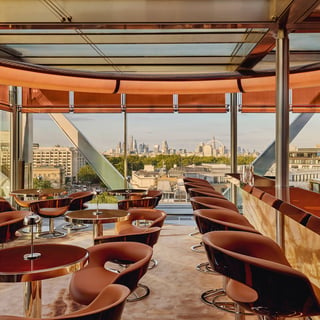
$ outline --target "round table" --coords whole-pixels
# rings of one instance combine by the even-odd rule
[[[38,244],[34,246],[34,252],[42,254],[39,258],[33,259],[26,259],[23,257],[31,252],[31,245],[10,247],[0,250],[0,282],[25,282],[24,293],[24,312],[26,317],[32,317],[41,318],[41,280],[62,276],[81,269],[84,265],[88,257],[88,253],[86,249],[74,245],[58,244]]]
[[[147,190],[145,189],[137,189],[129,188],[125,188],[123,189],[119,189],[107,190],[108,194],[115,196],[124,196],[125,198],[129,198],[131,194],[139,194],[143,195],[146,194]]]
[[[99,213],[97,215],[97,209],[84,209],[86,210],[71,211],[65,214],[65,221],[73,223],[78,223],[93,224],[93,239],[98,236],[103,236],[103,223],[113,223],[121,221],[127,220],[129,216],[129,212],[124,210],[114,209],[99,209]]]

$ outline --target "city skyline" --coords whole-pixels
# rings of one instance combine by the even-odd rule
[[[228,149],[230,145],[230,114],[225,114],[146,114],[127,114],[127,137],[133,136],[140,143],[148,144],[150,148],[166,139],[171,149],[186,149],[193,152],[199,143],[210,141],[213,137],[222,142]],[[67,114],[67,118],[85,135],[88,140],[98,151],[103,152],[115,148],[118,142],[123,141],[123,114],[85,114]],[[275,133],[275,114],[238,114],[238,146],[247,150],[263,151],[273,142]],[[48,115],[40,115],[34,114],[34,142],[44,146],[51,146],[57,144],[64,146],[71,146],[72,144],[55,124]],[[314,134],[320,115],[314,115],[292,144],[298,146],[312,147],[320,143],[318,137]],[[296,114],[290,114],[290,122],[295,118]]]

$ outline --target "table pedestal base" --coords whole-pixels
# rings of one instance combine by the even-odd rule
[[[31,318],[41,318],[41,286],[41,281],[30,281],[32,282],[27,282],[23,285],[25,285],[24,290],[24,306],[25,316]]]
[[[99,223],[94,223],[93,226],[93,239],[94,239],[99,236],[102,236],[103,234],[103,224]]]

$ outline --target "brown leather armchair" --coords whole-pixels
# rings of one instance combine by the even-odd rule
[[[71,198],[71,201],[69,206],[69,210],[72,211],[78,210],[82,210],[87,208],[87,206],[85,203],[90,201],[93,199],[94,195],[94,193],[90,191],[82,191],[78,192],[72,193],[68,195],[68,198]]]
[[[202,188],[198,187],[200,188],[191,188],[189,189],[189,193],[190,197],[195,197],[199,196],[204,197],[210,197],[217,198],[226,199],[220,192],[213,190],[211,190],[207,188]]]
[[[49,231],[45,232],[40,232],[37,237],[52,238],[56,238],[65,236],[66,234],[55,229],[54,224],[54,218],[59,217],[63,215],[68,211],[70,203],[72,199],[70,198],[59,198],[55,199],[48,199],[44,200],[34,201],[30,203],[30,210],[35,213],[44,218],[49,218]]]
[[[17,209],[13,208],[9,202],[3,198],[0,198],[0,212],[13,211]]]
[[[190,198],[190,201],[192,205],[193,210],[202,209],[215,209],[218,207],[222,207],[233,210],[237,212],[238,212],[238,209],[236,205],[230,201],[226,199],[222,199],[210,197],[203,197],[197,196],[199,197],[194,197]]]
[[[160,227],[153,227],[149,228],[144,228],[142,232],[126,234],[118,235],[106,235],[94,238],[94,244],[108,243],[113,242],[123,241],[136,242],[143,243],[153,248],[157,242],[159,238],[161,229]],[[142,299],[148,296],[150,292],[150,290],[148,286],[144,284],[138,283],[136,290],[134,290],[128,299],[128,301],[137,301]],[[150,263],[149,268],[150,270]],[[155,266],[156,264],[152,265]]]
[[[94,193],[90,191],[80,191],[78,192],[72,193],[67,196],[72,199],[71,200],[69,207],[69,211],[83,210],[87,208],[86,202],[88,202],[92,200],[94,196]],[[88,227],[86,224],[80,223],[75,224],[73,223],[69,223],[65,225],[64,224],[63,229],[72,230],[79,230],[84,229]]]
[[[148,226],[149,228],[154,227],[162,227],[167,215],[164,211],[156,209],[142,208],[129,208],[128,212],[130,213],[128,219],[123,221],[117,222],[115,226],[116,233],[120,235],[122,234],[126,234],[143,232],[145,227]],[[141,221],[142,225],[138,226]]]
[[[116,284],[110,284],[101,290],[101,291],[93,301],[87,306],[77,311],[65,315],[48,318],[42,318],[48,320],[98,320],[104,319],[111,320],[120,320],[125,306],[127,296],[129,295],[130,291],[127,287],[122,285]],[[31,320],[33,319],[21,316],[14,316],[0,315],[0,320]]]
[[[136,207],[143,208],[155,208],[158,202],[158,198],[156,197],[142,197],[144,198],[132,199],[127,199],[119,200],[118,203],[118,209],[123,210],[127,210],[130,208],[138,208]]]
[[[24,224],[24,218],[31,213],[27,211],[8,211],[6,212],[1,212],[0,215],[0,242],[2,245],[7,242],[11,241],[17,238],[17,231],[22,228],[23,228]]]
[[[99,244],[88,248],[89,256],[89,262],[84,268],[72,274],[69,289],[71,295],[74,300],[81,304],[90,304],[105,286],[114,283],[125,285],[133,292],[137,287],[139,280],[143,277],[147,270],[153,251],[151,247],[145,244],[137,242],[113,242]],[[126,268],[115,271],[107,266],[115,262],[126,265]]]
[[[163,194],[162,191],[158,190],[148,190],[146,195],[142,197],[153,197],[157,198],[157,200],[155,206],[156,207],[159,203],[161,199]]]
[[[214,231],[224,231],[233,230],[245,232],[259,233],[243,215],[232,210],[224,208],[218,209],[203,209],[195,210],[193,213],[196,223],[201,234],[205,234]],[[238,308],[230,302],[222,301],[219,298],[225,296],[225,288],[221,288],[219,289],[208,290],[201,294],[202,301],[225,311],[231,312],[235,312]],[[210,262],[204,262],[197,265],[196,269],[199,271],[211,273],[216,273],[211,267]]]
[[[218,272],[228,277],[228,281],[226,287],[226,292],[228,297],[250,312],[259,316],[263,316],[268,319],[275,319],[289,317],[306,317],[320,315],[320,294],[319,289],[315,288],[304,274],[291,267],[283,251],[276,242],[269,238],[258,234],[238,231],[215,231],[207,233],[203,236],[203,240],[208,258],[213,268]]]

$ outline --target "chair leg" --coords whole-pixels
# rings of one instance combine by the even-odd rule
[[[156,259],[152,258],[150,261],[148,268],[148,270],[150,270],[154,268],[158,265],[158,261]]]
[[[203,253],[205,252],[204,248],[203,250],[198,249],[201,248],[203,248],[203,245],[201,241],[200,243],[195,245],[191,246],[191,250],[198,253]]]
[[[46,239],[54,238],[58,238],[65,237],[66,235],[66,233],[58,231],[54,228],[54,218],[49,218],[49,231],[45,232],[42,232],[37,235],[37,238],[48,238]]]
[[[72,223],[69,223],[67,224],[62,227],[64,230],[68,230],[75,231],[84,229],[88,228],[88,225],[81,223],[76,224]]]
[[[241,320],[239,319],[243,317],[241,316],[250,315],[254,315],[253,313],[245,312],[238,304],[231,300],[221,300],[221,298],[225,298],[227,297],[225,289],[226,283],[226,277],[223,277],[223,287],[221,288],[208,290],[202,293],[201,298],[202,302],[203,302],[208,305],[212,306],[220,310],[234,314],[235,314],[235,320]]]
[[[214,307],[220,310],[238,315],[254,315],[253,313],[245,312],[240,308],[238,304],[232,301],[220,300],[220,298],[225,297],[226,297],[226,294],[224,289],[222,288],[218,288],[220,289],[212,289],[204,292],[201,296],[201,300],[206,304]]]
[[[131,293],[127,299],[128,302],[133,302],[141,300],[145,298],[150,294],[150,290],[148,286],[144,285],[139,283],[136,289]]]
[[[196,266],[196,270],[204,273],[215,274],[220,275],[220,273],[216,272],[211,266],[209,262],[203,262],[205,263],[201,263]]]

